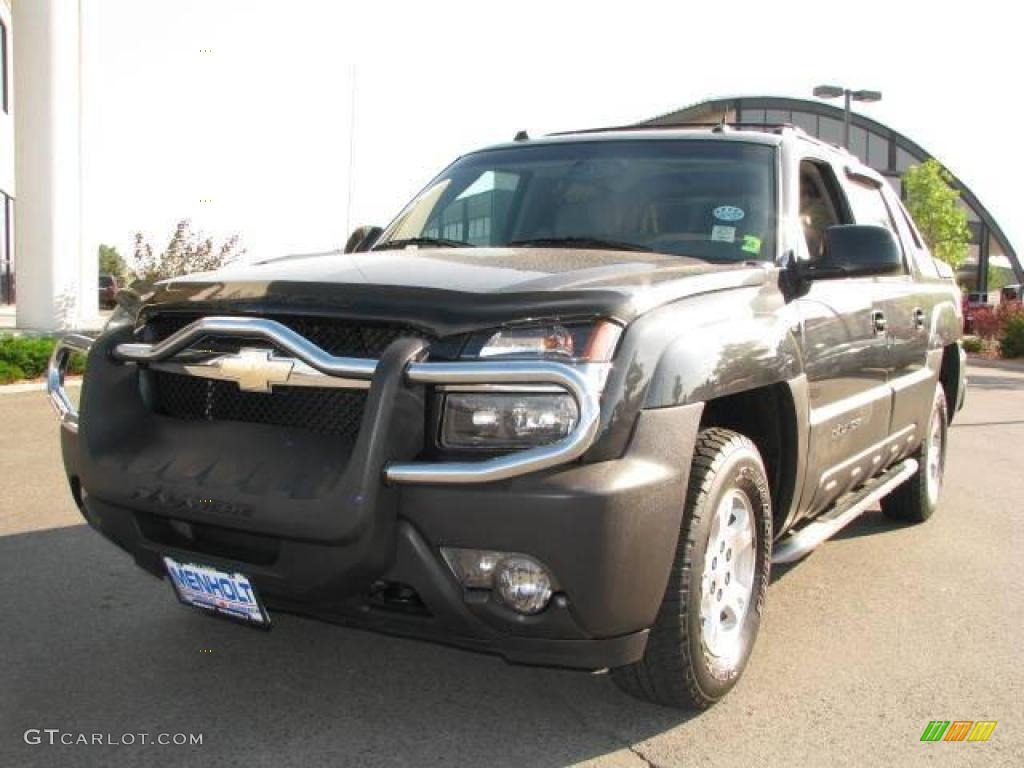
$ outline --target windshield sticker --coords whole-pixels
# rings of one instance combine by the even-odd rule
[[[741,249],[746,252],[754,254],[760,254],[762,243],[761,239],[753,235],[744,235],[742,242]]]
[[[739,207],[727,205],[715,207],[713,214],[716,220],[733,222],[742,220],[745,216],[745,211]]]
[[[736,228],[734,227],[721,225],[715,225],[712,230],[711,239],[714,241],[734,243],[735,239]]]

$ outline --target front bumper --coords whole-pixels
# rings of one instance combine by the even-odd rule
[[[101,338],[90,353],[80,421],[61,431],[64,461],[75,497],[88,523],[129,553],[144,570],[163,577],[162,555],[246,573],[270,609],[294,612],[373,630],[433,640],[502,655],[510,661],[591,669],[627,664],[640,658],[662,598],[677,543],[692,447],[700,418],[700,405],[642,411],[627,452],[617,460],[588,464],[577,461],[487,482],[397,483],[386,478],[385,467],[410,460],[423,435],[407,428],[423,410],[423,395],[402,382],[408,350],[385,354],[379,362],[360,434],[341,478],[320,471],[324,453],[338,449],[322,439],[262,425],[230,423],[181,424],[149,412],[140,401],[137,369],[109,361],[118,337]],[[556,595],[546,610],[535,616],[518,615],[484,592],[463,589],[439,555],[442,545],[527,553],[547,565],[555,579]],[[267,456],[274,457],[274,475],[262,474]]]

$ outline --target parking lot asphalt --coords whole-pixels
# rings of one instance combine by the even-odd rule
[[[61,473],[56,424],[40,391],[0,396],[0,766],[187,765],[306,766],[326,765],[621,766],[813,766],[1024,765],[1024,516],[1024,369],[972,366],[969,401],[953,426],[943,503],[933,520],[916,528],[895,525],[873,510],[799,564],[775,570],[757,648],[743,680],[730,696],[706,713],[691,714],[639,703],[620,693],[605,675],[509,666],[499,659],[280,615],[267,634],[197,615],[177,603],[169,586],[138,571],[127,557],[80,522]],[[201,746],[139,745],[25,744],[27,729],[57,729],[74,737],[99,733],[126,742],[125,734],[202,733]],[[988,743],[919,742],[929,720],[997,720]]]

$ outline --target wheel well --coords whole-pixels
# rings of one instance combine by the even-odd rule
[[[952,423],[958,404],[957,399],[959,394],[958,390],[961,380],[961,360],[958,344],[954,344],[944,347],[939,377],[940,382],[943,388],[947,403],[948,420]]]
[[[775,530],[779,530],[787,515],[795,492],[798,447],[796,431],[796,415],[792,397],[785,384],[777,384],[722,397],[706,403],[699,428],[720,427],[730,429],[744,435],[754,442],[763,459],[770,486]]]

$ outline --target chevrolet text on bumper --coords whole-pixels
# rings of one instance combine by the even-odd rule
[[[964,368],[955,285],[934,263],[898,200],[881,178],[847,154],[785,126],[776,131],[703,130],[585,134],[514,143],[460,157],[385,229],[359,228],[344,252],[281,259],[125,289],[110,323],[96,339],[67,335],[56,344],[46,385],[59,419],[64,467],[74,499],[87,522],[196,609],[268,629],[276,612],[292,612],[366,629],[438,641],[527,663],[610,671],[615,683],[633,695],[671,706],[706,707],[728,693],[743,672],[759,628],[772,563],[798,561],[877,501],[891,518],[920,523],[936,510],[943,479],[948,425],[964,400]],[[64,389],[64,375],[73,354],[87,355],[78,408]]]

